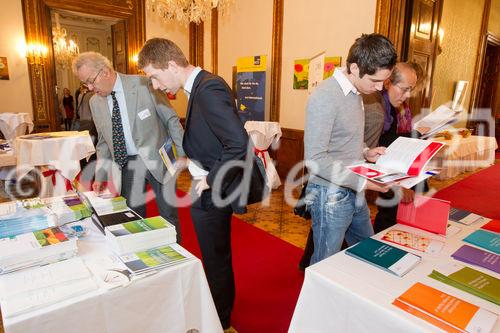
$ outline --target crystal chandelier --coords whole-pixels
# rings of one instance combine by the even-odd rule
[[[149,0],[148,7],[151,11],[162,18],[171,19],[175,19],[187,25],[191,22],[198,24],[199,23],[206,20],[211,14],[212,9],[216,8],[223,14],[232,0]]]
[[[55,12],[55,19],[56,25],[52,28],[53,41],[53,45],[56,62],[63,68],[66,68],[71,62],[73,58],[79,54],[79,48],[77,44],[71,39],[68,41],[66,36],[67,34],[65,29],[60,27],[59,20],[59,14]]]

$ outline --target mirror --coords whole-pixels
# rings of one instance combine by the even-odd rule
[[[52,25],[51,14],[53,10],[62,11],[70,11],[86,17],[93,16],[98,16],[102,13],[106,13],[107,17],[122,23],[122,28],[116,33],[112,32],[112,41],[121,33],[124,41],[121,46],[121,59],[113,59],[116,68],[119,63],[119,70],[125,73],[137,73],[136,65],[133,59],[145,41],[145,0],[125,0],[121,1],[111,0],[88,0],[84,2],[76,0],[22,0],[23,14],[26,39],[26,43],[37,43],[49,46],[47,56],[41,64],[28,64],[31,87],[31,92],[33,108],[33,119],[36,132],[45,132],[58,130],[58,124],[56,112],[58,108],[58,93],[55,88],[57,83],[56,66],[54,59],[52,45]]]

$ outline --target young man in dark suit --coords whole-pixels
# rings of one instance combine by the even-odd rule
[[[230,326],[230,317],[234,301],[235,292],[234,277],[232,265],[230,232],[232,212],[242,207],[233,200],[229,203],[220,204],[216,198],[224,199],[230,190],[239,186],[242,170],[234,168],[226,170],[228,163],[245,160],[249,141],[248,136],[238,115],[232,92],[226,82],[220,77],[189,64],[179,47],[169,39],[153,38],[146,42],[139,54],[139,66],[150,79],[154,88],[174,95],[182,88],[189,99],[186,118],[186,127],[183,142],[184,151],[189,159],[188,167],[193,179],[192,193],[193,201],[191,212],[194,225],[202,253],[205,270],[210,288],[223,328],[227,330]]]

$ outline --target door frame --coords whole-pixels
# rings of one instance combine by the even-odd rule
[[[145,41],[145,0],[89,0],[85,1],[77,0],[22,0],[23,17],[26,43],[34,43],[41,44],[47,47],[48,51],[46,58],[42,59],[40,65],[32,65],[28,60],[28,73],[30,80],[33,109],[33,121],[36,132],[57,131],[56,114],[58,107],[56,93],[56,74],[53,53],[50,12],[53,9],[60,9],[89,14],[111,17],[125,20],[127,30],[126,38],[128,51],[127,73],[137,73],[137,64],[133,59],[138,53]]]

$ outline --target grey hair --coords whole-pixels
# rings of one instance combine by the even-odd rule
[[[96,72],[104,68],[111,70],[113,70],[112,65],[108,58],[99,53],[95,52],[85,52],[80,54],[73,60],[72,65],[72,71],[76,76],[78,71],[82,66],[86,66],[93,69]]]

